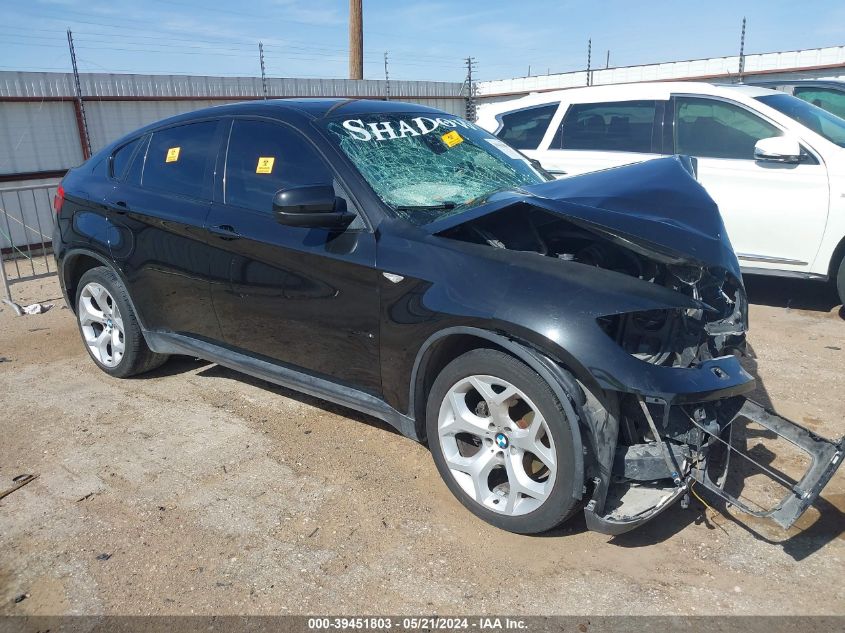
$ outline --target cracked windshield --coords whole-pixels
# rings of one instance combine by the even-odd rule
[[[336,118],[326,125],[332,137],[383,201],[399,216],[419,226],[480,203],[494,191],[519,188],[546,180],[521,154],[500,140],[467,121],[459,118],[416,116],[407,112],[392,115],[378,114],[364,118]]]

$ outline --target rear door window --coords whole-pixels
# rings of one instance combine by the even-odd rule
[[[142,187],[199,199],[209,199],[210,172],[216,155],[215,133],[219,121],[205,121],[166,129],[153,133],[146,154],[141,183]]]
[[[333,173],[309,141],[296,131],[283,125],[262,121],[236,119],[232,127],[228,147],[225,172],[225,203],[267,213],[272,213],[272,203],[275,193],[281,189],[299,186],[333,183]]]
[[[781,135],[781,131],[772,124],[746,109],[734,104],[718,100],[693,97],[676,97],[675,102],[675,153],[706,158],[740,159],[753,160],[755,143],[762,139]]]
[[[532,150],[538,148],[559,105],[556,103],[523,109],[501,115],[501,127],[495,135],[515,148]]]
[[[636,100],[603,103],[575,104],[570,106],[551,144],[551,149],[564,149],[626,152],[653,153],[653,141],[654,123],[657,105],[655,100]]]

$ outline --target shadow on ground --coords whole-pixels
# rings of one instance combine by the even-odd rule
[[[801,560],[818,551],[845,532],[845,514],[839,497],[833,502],[821,497],[813,504],[820,514],[813,523],[802,528],[783,532],[784,539],[773,539],[766,535],[778,529],[771,521],[743,515],[735,516],[728,512],[724,501],[700,489],[696,490],[719,515],[715,517],[702,502],[694,496],[690,497],[688,509],[675,504],[640,528],[628,533],[610,538],[610,543],[619,547],[632,548],[648,547],[666,541],[691,524],[703,524],[710,530],[720,530],[727,533],[722,524],[730,522],[762,541],[780,547],[795,560]],[[279,396],[392,433],[398,433],[390,425],[378,419],[345,407],[256,378],[200,359],[176,355],[161,368],[137,377],[141,379],[155,379],[192,371],[200,378],[224,378],[269,391]],[[750,284],[749,297],[752,303],[765,303],[766,298],[776,305],[775,301],[794,302],[792,306],[801,309],[828,311],[836,306],[834,298],[814,295],[812,290],[823,290],[825,286],[801,281],[798,286],[808,285],[810,290],[799,286],[795,293],[779,291],[774,285],[769,285],[770,278],[757,277],[764,282],[761,287]],[[537,536],[541,538],[565,537],[587,531],[583,513],[580,509],[567,522],[555,529]],[[770,409],[772,405],[762,380],[758,377],[754,350],[749,346],[749,356],[743,359],[743,364],[747,370],[758,378],[757,388],[751,398]],[[731,494],[739,498],[743,488],[743,479],[752,473],[741,465],[732,475],[727,486]],[[770,468],[773,455],[756,455],[757,459]],[[741,447],[747,452],[747,438],[743,434]],[[780,284],[788,280],[776,280]]]
[[[817,281],[757,275],[743,275],[749,303],[776,307],[796,309],[829,313],[842,303],[839,298],[833,284]],[[845,308],[840,308],[839,316],[845,319]]]
[[[195,374],[199,377],[212,377],[230,379],[268,391],[285,398],[296,401],[309,406],[317,408],[325,412],[337,415],[393,433],[399,433],[388,424],[376,418],[346,407],[303,393],[296,391],[214,364],[208,366]]]

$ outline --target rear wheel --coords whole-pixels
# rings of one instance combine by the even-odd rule
[[[77,284],[76,311],[78,324],[86,349],[91,357],[102,370],[110,375],[121,378],[152,370],[165,362],[169,356],[152,352],[146,344],[136,316],[130,303],[127,290],[115,272],[106,266],[89,269]]]
[[[427,407],[427,434],[431,451],[439,472],[454,495],[472,512],[493,525],[517,533],[539,533],[553,528],[570,516],[577,504],[575,492],[581,490],[582,482],[574,482],[575,460],[572,430],[565,412],[547,383],[531,369],[513,357],[495,350],[483,349],[468,352],[445,367],[432,386]]]
[[[838,272],[836,278],[836,283],[839,299],[845,305],[845,258],[844,256],[839,265]]]

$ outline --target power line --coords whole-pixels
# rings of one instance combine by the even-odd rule
[[[114,50],[126,52],[157,52],[182,51],[188,54],[200,54],[213,53],[220,56],[224,52],[250,54],[256,44],[242,45],[226,42],[222,44],[200,39],[191,44],[171,44],[157,41],[153,44],[135,41],[132,36],[128,37],[109,36],[115,40],[92,37],[87,33],[77,33],[74,34],[76,42],[84,44],[86,48],[102,50]],[[264,44],[266,51],[278,51],[294,57],[303,53],[312,53],[321,57],[327,52],[338,56],[345,55],[345,49],[325,47],[306,47],[293,44],[284,46]],[[38,47],[62,47],[62,45],[53,43],[56,39],[48,36],[24,36],[17,34],[7,34],[0,32],[0,36],[7,38],[21,38],[21,42],[10,42],[16,45]],[[429,56],[408,52],[407,55],[417,60],[427,60],[447,62],[456,62],[455,58],[444,56]],[[372,61],[382,61],[381,55],[375,54],[364,54],[365,60]],[[31,42],[34,37],[45,41],[43,42]],[[182,40],[187,43],[193,40]],[[120,46],[109,46],[117,43]],[[316,59],[313,55],[310,59]]]

